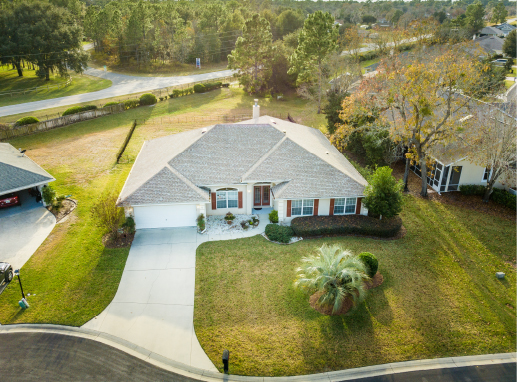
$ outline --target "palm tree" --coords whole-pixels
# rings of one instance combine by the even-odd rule
[[[351,297],[355,304],[363,300],[366,294],[364,286],[364,281],[368,279],[366,267],[360,259],[347,250],[344,250],[337,245],[330,246],[324,245],[317,250],[317,254],[302,259],[303,265],[297,269],[298,275],[295,283],[295,287],[314,293],[320,291],[322,293],[318,301],[319,305],[333,307],[333,313],[338,312],[347,297]]]

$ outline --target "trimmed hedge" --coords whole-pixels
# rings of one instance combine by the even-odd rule
[[[491,196],[492,200],[497,203],[505,206],[515,211],[516,209],[516,195],[514,195],[505,190],[501,189],[496,189],[494,188],[492,193]]]
[[[213,82],[215,83],[198,84],[194,85],[194,89],[193,87],[195,93],[203,93],[207,91],[213,90],[219,88],[220,88],[223,86],[222,82]]]
[[[203,93],[207,90],[205,90],[205,86],[202,84],[197,84],[192,88],[194,88],[194,92],[197,93]]]
[[[112,106],[114,105],[118,105],[120,102],[111,101],[113,102],[109,102],[102,106],[104,107],[102,108]]]
[[[150,93],[146,93],[146,94],[141,95],[139,99],[140,103],[140,105],[152,105],[157,103],[157,99],[155,95]]]
[[[68,109],[63,112],[62,116],[64,116],[78,113],[91,110],[96,110],[97,108],[97,106],[93,105],[86,105],[82,106],[75,106]]]
[[[326,235],[339,234],[353,234],[382,237],[393,237],[398,233],[402,225],[402,221],[400,217],[378,219],[361,215],[340,215],[336,216],[311,216],[294,218],[291,222],[291,226],[297,236],[305,237]]]
[[[493,188],[492,193],[490,197],[493,202],[503,205],[511,209],[516,210],[516,196],[503,189]],[[460,191],[462,195],[466,195],[484,196],[486,186],[480,185],[460,185]]]
[[[30,116],[26,117],[24,117],[17,120],[15,124],[16,126],[20,126],[37,123],[40,122],[38,118]]]
[[[461,194],[464,195],[474,195],[483,196],[485,192],[486,188],[486,186],[480,185],[460,185],[459,189]]]
[[[265,228],[265,233],[269,240],[278,242],[283,243],[289,243],[291,238],[294,236],[294,232],[292,228],[288,226],[282,226],[275,224],[268,224]]]
[[[377,272],[378,268],[378,261],[376,257],[372,254],[368,252],[363,252],[358,255],[359,258],[363,263],[366,267],[368,271],[367,273],[370,278],[373,278]]]
[[[139,105],[140,107],[140,100],[138,99],[130,99],[124,101],[124,107],[126,110],[138,107]]]

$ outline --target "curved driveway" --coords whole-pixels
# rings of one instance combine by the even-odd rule
[[[110,80],[114,83],[111,87],[99,91],[45,100],[0,107],[0,117],[39,110],[71,105],[86,102],[148,91],[154,90],[171,86],[209,80],[213,80],[233,75],[233,70],[226,70],[208,73],[185,76],[165,77],[143,77],[131,76],[108,72],[91,68],[84,72],[85,74]]]

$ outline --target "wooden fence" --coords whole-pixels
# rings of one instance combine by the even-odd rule
[[[15,127],[9,130],[0,130],[0,141],[16,137],[28,135],[61,127],[75,123],[99,117],[124,111],[124,105],[118,104],[95,110],[90,110],[82,112],[48,120],[33,124]]]

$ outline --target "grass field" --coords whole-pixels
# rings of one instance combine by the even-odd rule
[[[50,81],[46,81],[40,78],[36,75],[34,70],[23,70],[24,77],[18,77],[16,70],[11,69],[7,65],[0,67],[0,88],[2,93],[6,92],[17,91],[39,87],[44,87],[34,91],[30,91],[25,94],[21,93],[13,93],[13,95],[0,95],[0,107],[23,103],[73,95],[101,90],[110,87],[112,83],[111,81],[85,75],[79,75],[72,72],[72,83],[65,87],[66,78],[63,78],[56,75],[52,75]],[[52,86],[60,85],[59,89]],[[49,89],[44,88],[49,85]]]
[[[274,376],[305,374],[409,360],[515,351],[516,329],[515,309],[516,303],[515,273],[516,233],[514,222],[448,205],[407,196],[402,216],[408,235],[394,242],[352,237],[306,240],[287,246],[273,244],[258,236],[248,239],[205,243],[198,247],[196,265],[195,330],[202,347],[217,367],[222,368],[220,356],[223,348],[231,352],[231,374]],[[357,310],[345,316],[323,316],[309,306],[308,296],[292,287],[301,258],[312,253],[316,247],[334,242],[356,253],[366,251],[374,253],[380,261],[379,271],[384,275],[385,283],[373,290]],[[500,281],[495,278],[495,271],[506,272],[506,280]]]
[[[516,82],[511,80],[505,80],[505,85],[506,89],[508,89],[512,87]]]
[[[102,232],[97,228],[90,216],[90,209],[95,200],[106,190],[119,191],[144,141],[161,136],[216,123],[199,121],[202,116],[232,115],[247,113],[251,116],[253,97],[245,96],[241,89],[219,89],[208,93],[192,95],[162,102],[153,107],[142,107],[128,111],[9,141],[16,147],[27,149],[27,155],[52,174],[57,180],[52,184],[60,194],[72,194],[72,198],[79,200],[70,220],[56,226],[50,235],[22,269],[23,284],[26,293],[36,294],[28,298],[32,308],[22,312],[16,303],[19,299],[19,287],[16,280],[0,295],[0,323],[47,323],[79,326],[100,313],[111,301],[117,289],[129,249],[106,249],[101,243]],[[307,114],[305,101],[289,97],[283,101],[261,100],[262,113],[290,113],[304,123],[317,122],[317,116]],[[147,122],[137,127],[127,148],[121,164],[115,164],[115,156],[125,137],[134,119]],[[181,123],[168,124],[162,117],[181,115]]]
[[[201,68],[196,68],[194,63],[190,64],[178,63],[165,63],[153,62],[145,66],[143,65],[139,67],[133,60],[129,63],[119,64],[110,61],[110,57],[104,54],[91,51],[91,60],[89,63],[90,67],[101,69],[105,64],[109,71],[126,75],[155,77],[170,76],[183,76],[195,74],[200,74],[227,69],[227,62],[223,61],[218,63],[201,63]]]

